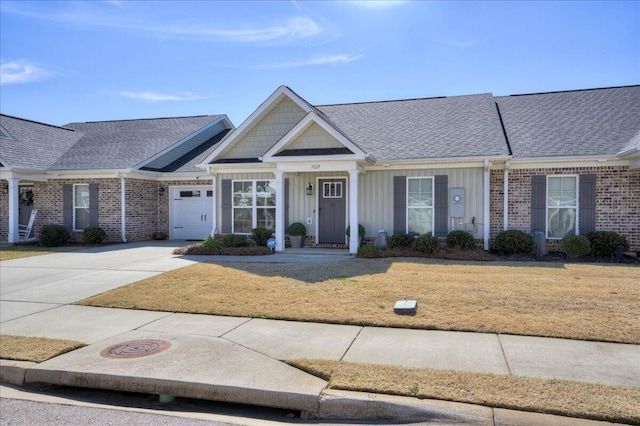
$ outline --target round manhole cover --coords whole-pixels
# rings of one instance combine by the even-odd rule
[[[108,347],[101,351],[100,355],[107,358],[114,358],[118,359],[125,358],[136,358],[153,355],[163,351],[171,347],[171,343],[167,341],[152,339],[147,339],[145,340],[138,340],[125,342]]]

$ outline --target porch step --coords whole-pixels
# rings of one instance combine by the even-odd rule
[[[320,244],[315,244],[305,245],[305,248],[328,248],[343,249],[347,249],[350,247],[346,244],[330,244],[318,243]]]

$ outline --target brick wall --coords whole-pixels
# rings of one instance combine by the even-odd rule
[[[531,223],[530,198],[531,194],[531,175],[567,175],[596,174],[596,230],[614,231],[626,237],[630,244],[632,251],[640,250],[640,170],[630,170],[628,166],[603,166],[601,167],[542,168],[534,169],[517,169],[509,171],[509,212],[508,223],[509,229],[517,229],[530,233]],[[492,242],[498,232],[503,229],[503,170],[491,170],[491,203],[490,208],[491,222],[490,235]],[[549,249],[554,250],[559,248],[558,240],[548,240]]]

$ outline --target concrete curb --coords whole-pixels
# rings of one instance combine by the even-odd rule
[[[0,359],[0,381],[15,385],[24,386],[26,371],[32,367],[37,365],[37,363],[24,361],[19,361]]]
[[[552,415],[495,408],[463,403],[370,393],[325,389],[321,394],[315,406],[302,411],[303,419],[359,421],[429,422],[434,424],[505,425],[545,425],[552,424],[556,426],[598,426],[613,425],[613,423]],[[37,363],[20,361],[4,360],[0,359],[0,381],[17,386],[28,386],[30,382],[25,380],[29,371],[38,373]],[[203,399],[203,395],[195,389],[193,384],[174,381],[173,384],[181,383],[182,390],[191,388],[194,393],[194,398]],[[142,392],[159,393],[159,388],[151,389],[146,385],[133,383],[130,385]],[[171,395],[182,394],[183,397],[190,397],[174,388],[163,387],[162,392]],[[226,400],[219,395],[210,395],[206,398],[221,401]],[[242,393],[243,389],[225,389],[229,392],[237,394]],[[283,398],[289,398],[293,395],[284,395]],[[123,380],[116,376],[113,380]],[[84,382],[85,387],[91,385]],[[130,378],[133,382],[137,378]],[[76,383],[80,387],[83,383]]]

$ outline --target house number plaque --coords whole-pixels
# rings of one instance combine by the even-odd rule
[[[321,165],[319,164],[313,164],[312,166],[311,164],[311,169],[313,170],[317,170],[320,169]]]

